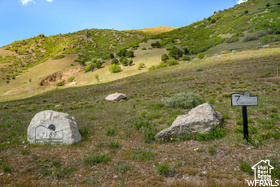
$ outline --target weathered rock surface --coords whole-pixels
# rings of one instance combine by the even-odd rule
[[[38,144],[36,143],[65,144],[72,144],[78,142],[82,139],[81,135],[78,130],[77,124],[74,117],[73,117],[68,114],[54,111],[50,110],[46,110],[38,113],[32,119],[27,131],[28,138],[28,142]]]
[[[127,98],[125,94],[121,93],[116,93],[108,95],[105,99],[107,101],[118,101],[122,99],[126,99]]]
[[[223,124],[224,119],[222,115],[213,108],[210,104],[206,103],[205,103],[201,105],[200,105],[195,108],[194,108],[187,114],[178,116],[174,122],[173,122],[172,126],[159,132],[155,137],[156,139],[160,139],[164,138],[168,136],[182,136],[190,133],[194,133],[199,132],[199,133],[210,132],[213,127],[220,126],[220,128]]]

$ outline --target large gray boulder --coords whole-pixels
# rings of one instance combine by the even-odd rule
[[[126,99],[127,98],[125,94],[121,93],[116,93],[108,95],[105,99],[107,101],[118,101],[122,99]]]
[[[201,105],[200,105],[195,108],[194,108],[187,114],[178,116],[174,122],[173,122],[172,126],[159,132],[155,137],[156,139],[160,139],[164,138],[168,136],[183,136],[190,133],[194,133],[199,132],[199,133],[210,132],[213,127],[220,126],[220,128],[223,124],[224,119],[222,115],[213,108],[210,104],[206,103],[205,103]]]
[[[27,131],[27,138],[30,143],[39,144],[45,143],[54,144],[72,144],[81,141],[82,137],[78,130],[77,124],[74,117],[73,117],[68,114],[54,111],[50,110],[46,110],[38,113],[32,119]]]

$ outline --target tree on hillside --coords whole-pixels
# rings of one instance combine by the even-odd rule
[[[130,58],[133,58],[134,56],[134,52],[132,51],[127,51],[126,56]]]
[[[122,49],[117,53],[115,54],[120,57],[125,57],[127,52],[127,49]]]
[[[169,56],[168,55],[164,53],[163,55],[162,53],[161,60],[161,61],[166,62],[169,58]]]
[[[119,63],[118,59],[114,58],[111,63],[112,64],[118,64]]]
[[[172,58],[176,59],[177,61],[181,56],[182,58],[183,53],[184,52],[180,49],[174,46],[170,51],[169,53],[169,57]]]
[[[189,55],[190,54],[188,49],[185,47],[183,49],[185,55]]]
[[[161,48],[161,44],[157,41],[157,42],[151,44],[152,47],[155,48]]]
[[[112,53],[110,53],[110,58],[113,59],[114,58],[114,54]]]

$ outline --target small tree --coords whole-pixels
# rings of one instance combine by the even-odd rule
[[[181,56],[182,58],[183,53],[184,52],[180,49],[174,46],[174,48],[173,46],[169,53],[169,57],[173,58],[178,60]]]
[[[175,59],[169,59],[168,61],[167,59],[167,63],[169,66],[178,65],[179,64],[177,60]]]
[[[102,67],[103,62],[99,60],[97,62],[96,60],[95,66],[98,70],[99,69]]]
[[[133,64],[133,60],[131,58],[128,63],[129,63],[129,67],[130,66]]]
[[[197,56],[198,59],[203,59],[205,56],[205,54],[203,53],[198,53]]]
[[[190,56],[186,55],[183,55],[182,58],[182,60],[189,61],[190,60]]]
[[[126,56],[129,58],[133,58],[134,56],[134,52],[132,51],[127,51]]]
[[[115,54],[120,57],[124,56],[125,58],[127,51],[126,49],[122,49],[117,53]]]
[[[114,64],[118,65],[116,64],[120,64],[119,63],[118,59],[114,58],[111,63],[112,65]]]
[[[161,44],[157,41],[157,42],[151,44],[152,47],[155,48],[161,48]]]
[[[116,64],[112,64],[109,68],[109,71],[112,73],[117,73],[121,71],[121,67],[120,66]]]
[[[110,53],[110,58],[113,59],[114,58],[114,54],[112,53]]]
[[[161,60],[161,61],[166,62],[169,58],[169,56],[168,55],[164,53],[163,55],[162,53]]]
[[[122,58],[121,64],[122,62],[123,66],[128,66],[129,61],[127,60],[129,59],[125,58],[123,60]]]
[[[268,9],[270,7],[270,3],[267,3],[266,6]]]

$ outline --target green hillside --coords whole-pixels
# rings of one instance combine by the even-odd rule
[[[260,0],[248,0],[248,1],[222,11],[218,11],[213,15],[201,21],[196,22],[188,26],[179,28],[169,32],[160,34],[152,37],[153,38],[163,39],[161,43],[163,47],[169,47],[175,45],[188,48],[190,52],[195,54],[197,53],[204,52],[213,47],[223,43],[228,44],[233,44],[239,41],[239,45],[232,48],[228,47],[230,49],[240,49],[254,47],[261,47],[266,44],[280,40],[280,4],[278,0],[270,0],[266,1]],[[250,46],[246,45],[246,43],[252,41],[258,41]]]
[[[74,86],[79,86],[97,83],[95,76],[99,77],[101,82],[107,82],[148,71],[150,69],[155,69],[189,61],[196,60],[196,54],[204,52],[198,58],[203,58],[224,53],[240,51],[250,49],[279,47],[280,34],[280,3],[276,0],[263,1],[259,0],[249,0],[248,2],[240,4],[228,9],[216,12],[210,17],[187,26],[176,29],[171,27],[158,27],[136,30],[120,31],[104,29],[88,29],[72,33],[55,35],[46,37],[42,34],[32,38],[14,42],[4,47],[0,48],[0,95],[4,96],[2,100],[25,97],[50,90],[55,89],[58,82],[64,81],[63,87]],[[120,52],[125,50],[131,51],[135,54],[133,58],[126,57],[128,61],[133,60],[132,65],[128,66],[120,63],[123,58]],[[109,68],[111,64],[112,57],[117,58],[120,65],[121,72],[117,73],[110,73]],[[43,80],[58,73],[63,76],[52,83],[45,82]],[[160,64],[164,53],[166,54],[164,62]],[[144,68],[138,70],[139,64],[144,64]],[[67,81],[71,77],[73,82]]]

